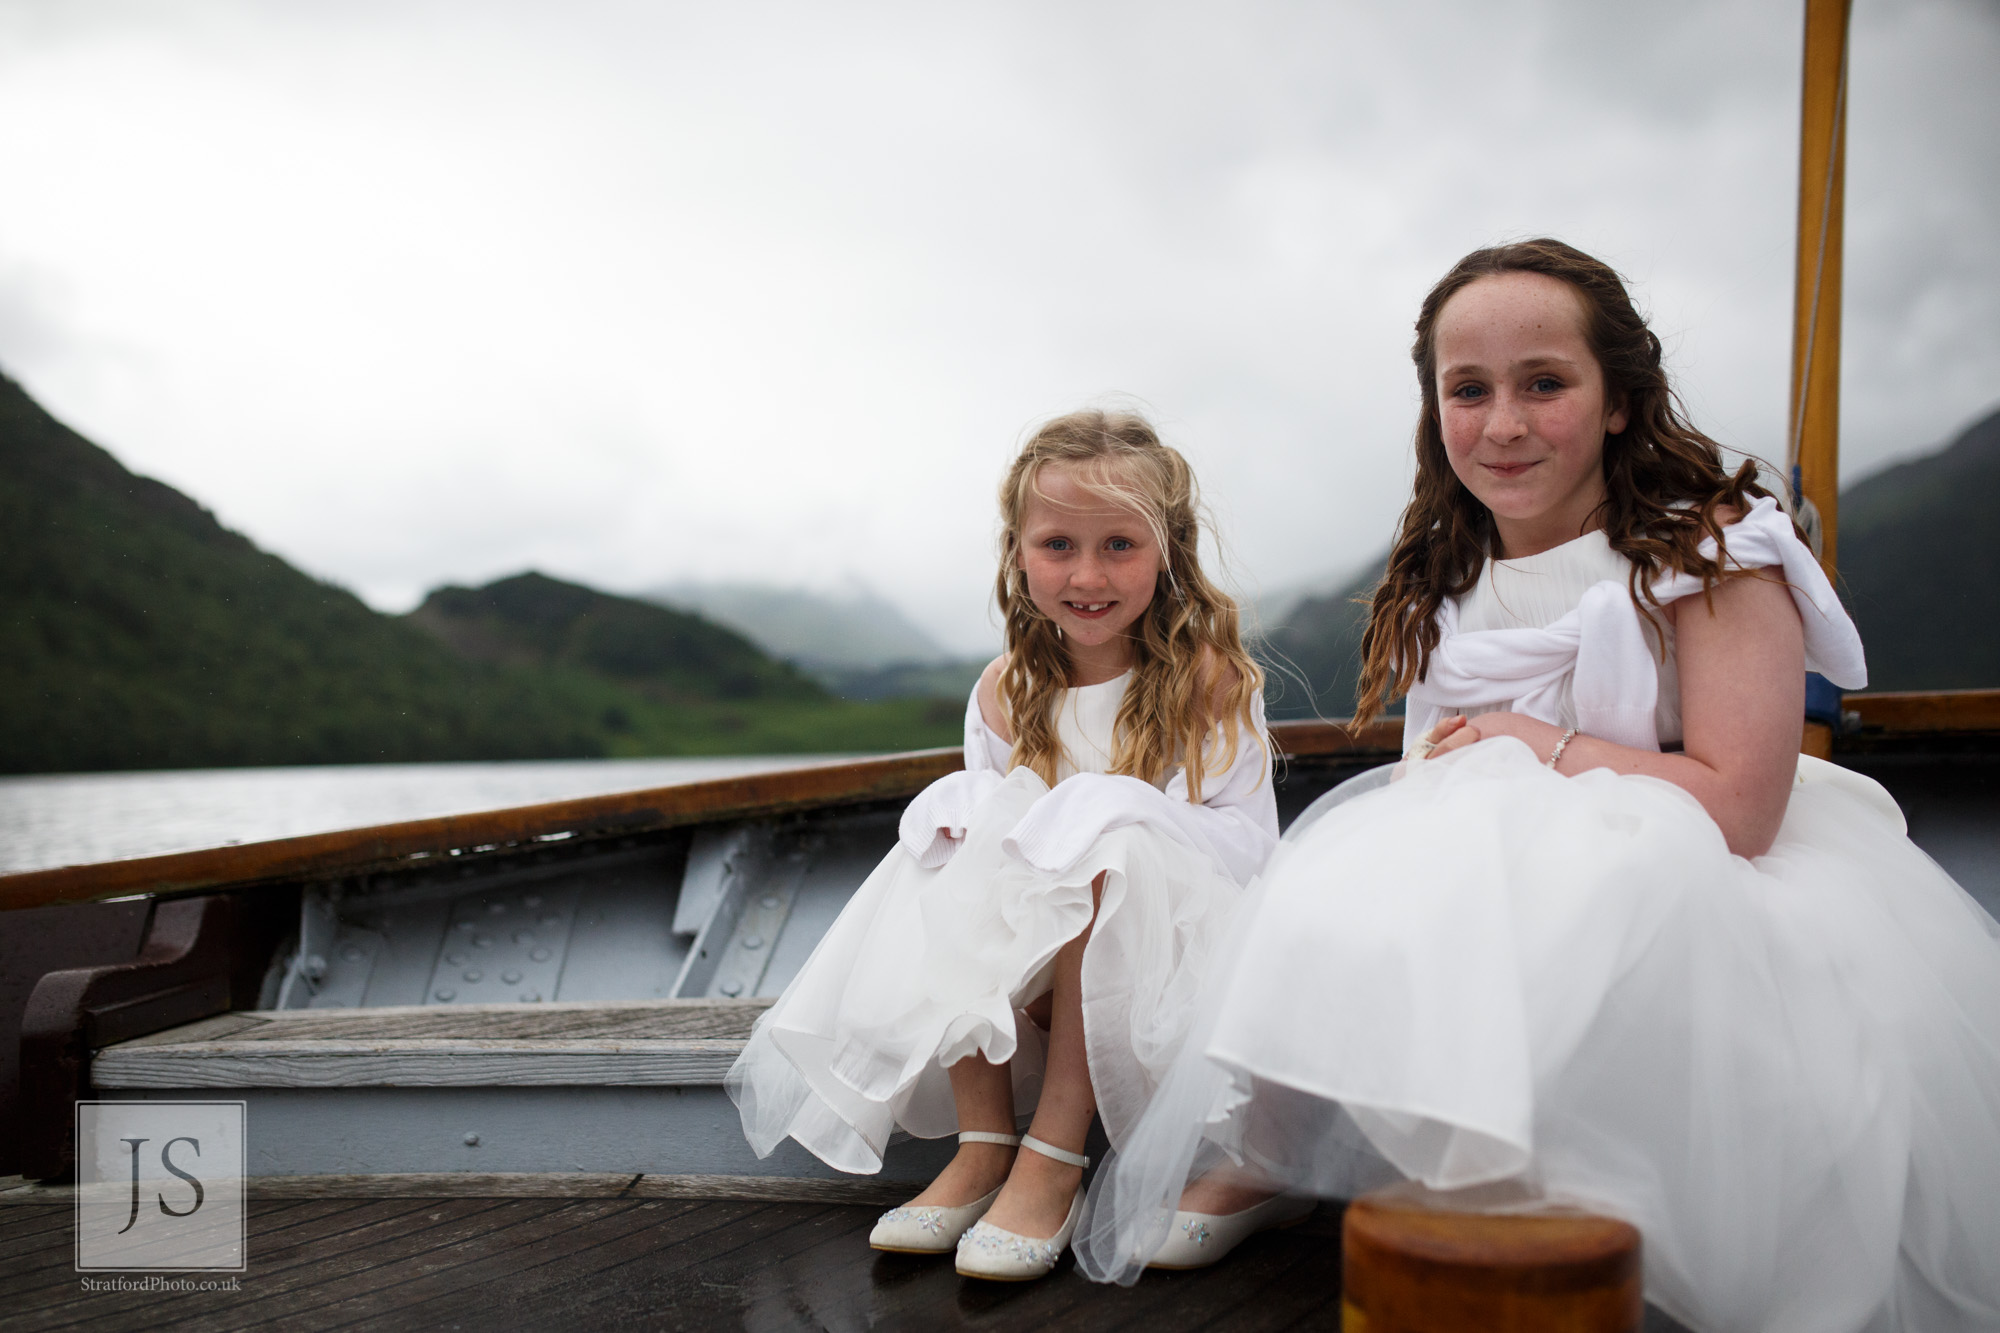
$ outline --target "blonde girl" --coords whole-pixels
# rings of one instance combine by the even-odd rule
[[[876,1172],[892,1131],[960,1139],[957,1155],[926,1191],[883,1217],[870,1238],[876,1249],[955,1255],[961,1274],[1014,1280],[1046,1274],[1066,1245],[1080,1211],[1085,1139],[1096,1116],[1119,1143],[1179,1048],[1214,940],[1278,836],[1259,672],[1240,644],[1237,609],[1200,567],[1198,493],[1186,461],[1136,415],[1086,411],[1047,422],[1028,441],[1001,484],[998,595],[1007,650],[985,670],[967,706],[964,770],[927,788],[903,815],[900,844],[860,888],[796,979],[761,1021],[727,1082],[751,1146],[764,1156],[789,1136],[841,1171]]]

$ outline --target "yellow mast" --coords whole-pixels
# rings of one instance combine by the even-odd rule
[[[1795,315],[1788,451],[1800,522],[1812,539],[1828,577],[1835,577],[1837,559],[1839,395],[1846,105],[1850,0],[1805,0],[1805,14]],[[1841,714],[1840,694],[1827,681],[1808,674],[1803,751],[1820,758],[1829,758]]]
[[[1850,0],[1805,0],[1805,16],[1795,317],[1788,449],[1796,489],[1817,513],[1820,559],[1830,578],[1835,571],[1838,506],[1838,453],[1845,135]]]

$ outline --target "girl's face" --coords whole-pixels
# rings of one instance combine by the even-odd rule
[[[1441,433],[1453,473],[1493,515],[1503,558],[1520,558],[1568,541],[1599,524],[1593,515],[1606,496],[1602,465],[1605,436],[1625,428],[1624,405],[1609,403],[1602,370],[1584,337],[1582,298],[1567,283],[1541,274],[1517,272],[1479,278],[1452,296],[1441,311],[1434,334]]]
[[[1131,509],[1118,506],[1083,486],[1073,465],[1053,464],[1042,467],[1024,506],[1018,562],[1032,603],[1060,629],[1073,663],[1083,675],[1121,672],[1131,661],[1130,630],[1152,601],[1165,560],[1149,524]]]

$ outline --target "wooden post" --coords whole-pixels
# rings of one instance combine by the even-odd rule
[[[1568,1209],[1482,1211],[1407,1183],[1366,1195],[1350,1204],[1343,1223],[1342,1333],[1639,1333],[1643,1319],[1641,1243],[1637,1229],[1622,1221]]]
[[[1837,560],[1841,335],[1845,136],[1850,0],[1805,0],[1795,313],[1789,441],[1798,491],[1816,518],[1820,561],[1829,578],[1835,577]],[[1808,718],[1802,741],[1802,752],[1821,758],[1832,757],[1833,725]]]
[[[1848,22],[1851,0],[1806,0],[1803,75],[1794,337],[1789,430],[1792,459],[1799,470],[1801,493],[1818,511],[1822,541],[1820,560],[1831,578],[1836,566],[1845,140]]]

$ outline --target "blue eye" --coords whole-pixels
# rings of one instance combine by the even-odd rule
[[[1068,539],[1062,538],[1054,538],[1044,544],[1049,549],[1055,551],[1065,551],[1070,549]]]
[[[1542,376],[1536,378],[1531,386],[1534,391],[1540,393],[1550,393],[1558,391],[1562,387],[1560,381],[1551,376]]]
[[[1452,397],[1459,399],[1469,400],[1484,395],[1484,387],[1476,384],[1463,384],[1452,391]]]
[[[1106,544],[1114,551],[1125,551],[1134,549],[1135,545],[1130,539],[1120,538],[1113,538]]]

